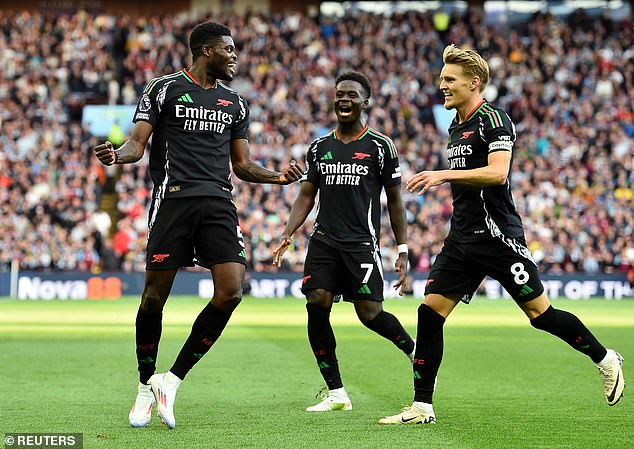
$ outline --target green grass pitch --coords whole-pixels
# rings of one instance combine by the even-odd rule
[[[412,369],[406,357],[389,343],[360,325],[350,303],[335,305],[332,320],[338,343],[338,354],[343,380],[355,408],[351,412],[308,413],[303,410],[314,403],[323,383],[308,344],[304,301],[298,299],[268,300],[245,298],[218,343],[194,369],[180,388],[175,405],[177,428],[169,431],[155,416],[147,429],[132,429],[126,419],[135,396],[137,379],[133,327],[138,299],[129,297],[116,301],[34,301],[0,300],[0,433],[27,432],[82,432],[85,448],[401,448],[634,448],[634,395],[626,387],[625,396],[615,408],[606,405],[598,375],[591,362],[554,337],[531,328],[521,311],[509,300],[476,299],[469,305],[460,305],[445,325],[445,356],[439,376],[435,404],[438,423],[434,426],[380,426],[377,419],[396,412],[412,400]],[[634,378],[634,300],[608,301],[603,300],[573,301],[557,300],[554,305],[577,314],[604,344],[623,353],[626,383]],[[193,297],[172,297],[166,306],[158,366],[160,372],[169,369],[204,301]],[[414,334],[418,300],[387,300],[385,306]]]

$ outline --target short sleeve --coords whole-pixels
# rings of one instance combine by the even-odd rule
[[[319,185],[320,174],[319,173],[319,167],[317,159],[317,141],[313,141],[310,146],[306,154],[305,161],[305,172],[300,181],[301,182],[308,181],[317,186]]]
[[[247,101],[238,95],[238,109],[237,113],[236,118],[232,126],[231,133],[231,140],[244,139],[248,140],[249,136],[249,126],[250,114],[249,107]]]
[[[133,119],[133,123],[137,123],[139,121],[146,121],[154,127],[158,121],[160,112],[157,101],[157,93],[161,90],[155,85],[160,84],[152,80],[146,87],[137,104]]]
[[[489,110],[484,110],[485,114],[484,121],[484,135],[485,139],[488,144],[488,153],[499,151],[507,151],[512,152],[515,140],[515,126],[504,111],[490,108]]]

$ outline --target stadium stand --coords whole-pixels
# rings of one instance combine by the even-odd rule
[[[255,160],[275,168],[294,158],[301,160],[310,141],[335,127],[331,107],[333,78],[344,69],[362,70],[373,80],[374,99],[368,114],[370,125],[393,137],[400,153],[404,181],[418,170],[443,167],[446,137],[436,124],[432,107],[441,103],[436,81],[445,42],[475,46],[491,63],[492,78],[485,96],[507,110],[519,129],[513,176],[516,203],[525,222],[530,249],[545,273],[579,272],[594,273],[628,272],[634,264],[633,218],[634,192],[634,41],[631,20],[591,19],[580,10],[565,19],[538,13],[520,26],[502,30],[482,24],[476,15],[451,15],[447,31],[436,31],[432,13],[405,12],[381,17],[358,11],[333,21],[300,15],[250,14],[225,18],[240,48],[239,75],[231,85],[248,99],[251,109],[251,149]],[[4,229],[0,239],[0,264],[5,270],[14,258],[29,270],[144,270],[145,214],[151,189],[144,159],[138,164],[105,171],[90,150],[105,136],[94,136],[80,123],[84,104],[134,104],[146,82],[158,75],[173,72],[189,64],[186,31],[205,18],[147,16],[139,19],[84,13],[54,16],[34,12],[0,13],[0,203]],[[297,185],[283,187],[255,185],[234,180],[234,193],[253,271],[272,271],[271,254],[297,192]],[[409,225],[410,261],[414,270],[426,272],[442,244],[451,211],[451,195],[446,186],[420,197],[403,192]],[[287,253],[282,269],[301,271],[312,223],[310,219],[295,236],[295,250]],[[381,246],[387,271],[396,251],[387,220],[383,221]],[[104,201],[113,193],[116,201]]]

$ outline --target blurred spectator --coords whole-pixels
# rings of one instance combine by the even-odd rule
[[[442,62],[441,54],[446,42],[476,46],[493,68],[487,98],[508,111],[519,130],[512,173],[516,205],[524,220],[529,247],[545,272],[633,273],[634,45],[631,18],[616,22],[605,15],[595,19],[579,9],[563,21],[549,14],[537,13],[524,25],[504,30],[483,24],[475,14],[400,12],[385,17],[358,11],[340,18],[310,18],[306,16],[252,13],[223,19],[234,31],[240,50],[240,69],[232,84],[248,98],[251,109],[251,149],[253,157],[271,168],[302,157],[311,140],[334,129],[331,86],[338,70],[354,69],[383,76],[375,79],[373,103],[368,111],[369,124],[393,137],[400,153],[404,181],[417,171],[445,166],[446,130],[437,129],[432,108],[442,103],[436,82]],[[143,270],[146,220],[151,187],[145,162],[105,172],[90,152],[96,138],[78,124],[85,102],[135,104],[144,85],[154,76],[174,72],[189,64],[186,30],[202,19],[184,14],[171,17],[150,16],[139,19],[80,13],[46,17],[38,12],[0,13],[0,209],[5,220],[0,242],[0,266],[6,267],[16,257],[25,269],[110,269],[115,265],[111,250],[124,271]],[[247,184],[234,179],[234,195],[252,269],[269,271],[271,253],[299,186],[278,187]],[[420,197],[403,192],[409,226],[410,262],[414,271],[427,271],[446,234],[452,201],[446,185]],[[288,253],[282,269],[301,271],[314,214],[295,236],[294,251]],[[98,209],[109,176],[116,180],[118,222]],[[393,269],[394,246],[385,218],[381,235],[386,270]],[[115,228],[112,245],[107,239]]]

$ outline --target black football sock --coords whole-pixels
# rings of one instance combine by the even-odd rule
[[[141,383],[147,384],[149,379],[154,373],[156,369],[156,361],[158,352],[158,348],[162,330],[162,312],[146,312],[139,308],[137,315],[135,328],[136,330],[136,353],[138,364],[139,378]]]
[[[193,324],[191,333],[182,348],[170,371],[182,380],[197,362],[205,355],[220,336],[229,321],[231,314],[216,308],[212,303],[208,303],[195,320]]]
[[[432,400],[436,377],[442,360],[443,352],[443,327],[445,318],[426,305],[422,303],[418,309],[418,320],[416,349],[413,362],[414,380],[414,391],[415,389],[414,401],[432,404]]]
[[[530,321],[531,325],[536,328],[547,332],[558,337],[568,344],[576,350],[590,357],[594,363],[600,362],[605,356],[607,352],[605,347],[601,345],[595,337],[575,315],[566,311],[553,308],[551,305],[545,312]]]
[[[414,342],[412,339],[395,316],[383,310],[376,317],[369,321],[362,323],[368,328],[383,337],[391,341],[402,351],[407,355],[411,354],[414,349]]]
[[[308,313],[308,334],[310,345],[317,362],[317,364],[329,390],[331,390],[343,387],[335,351],[336,347],[336,342],[333,330],[329,320],[330,310],[318,306],[307,302],[306,308]]]

